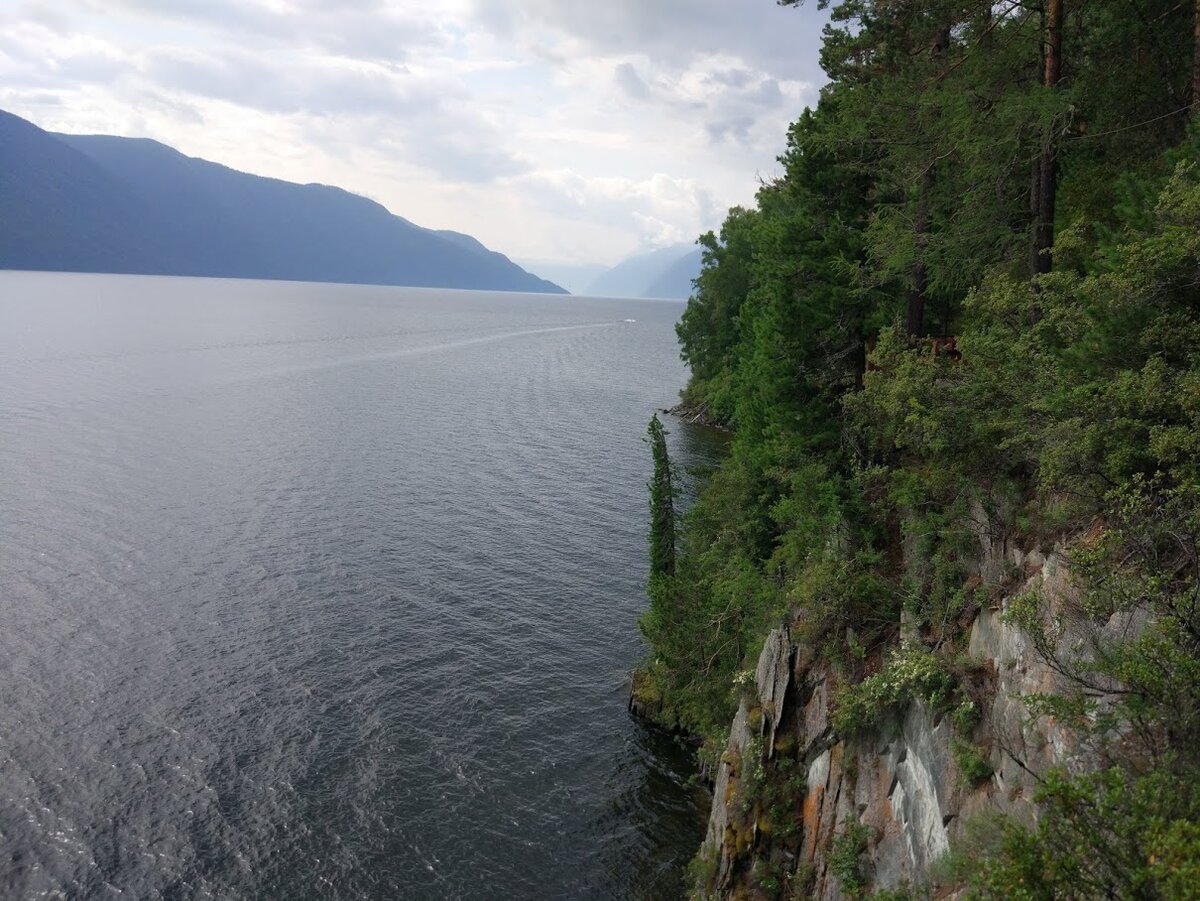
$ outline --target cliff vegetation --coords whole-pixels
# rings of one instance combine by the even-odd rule
[[[1200,140],[1200,5],[1169,0],[839,0],[825,35],[822,62],[831,82],[790,129],[779,179],[762,186],[753,209],[732,209],[719,233],[703,235],[704,265],[677,331],[692,376],[683,398],[733,430],[731,452],[678,524],[657,506],[651,604],[640,622],[650,651],[638,681],[663,723],[700,737],[702,766],[715,781],[714,819],[694,872],[697,894],[754,897],[924,897],[935,891],[984,898],[1200,898]]]

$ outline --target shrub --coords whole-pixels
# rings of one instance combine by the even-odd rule
[[[842,835],[835,837],[830,851],[829,870],[838,880],[844,894],[851,898],[862,898],[867,884],[862,858],[867,849],[871,833],[870,828],[859,822],[854,822],[847,825],[846,830]]]
[[[836,696],[831,722],[838,734],[846,736],[855,734],[875,725],[885,713],[903,703],[918,699],[924,701],[936,710],[947,710],[955,699],[958,688],[956,681],[937,656],[924,647],[909,645],[895,649],[884,670],[842,690]]]
[[[951,751],[962,782],[967,786],[976,784],[990,777],[994,771],[983,750],[977,746],[956,736],[951,742]]]

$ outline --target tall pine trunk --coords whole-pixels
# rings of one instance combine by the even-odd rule
[[[912,286],[908,297],[906,321],[906,331],[909,336],[918,337],[924,334],[924,317],[928,278],[927,266],[924,258],[930,226],[930,198],[934,185],[933,165],[931,164],[922,176],[919,192],[914,226],[916,234],[916,260],[912,268]]]
[[[930,208],[935,181],[934,167],[936,161],[931,161],[922,174],[917,201],[917,206],[914,224],[915,238],[915,258],[911,273],[912,285],[908,299],[906,314],[906,333],[912,337],[921,337],[925,330],[924,322],[928,281],[928,270],[925,258],[931,224]],[[931,55],[936,61],[942,57],[950,44],[950,28],[944,28],[939,33],[931,49]]]
[[[1040,155],[1036,162],[1031,192],[1031,209],[1034,215],[1034,225],[1030,264],[1032,277],[1052,270],[1052,249],[1054,241],[1054,228],[1057,172],[1055,140],[1048,134],[1044,136]],[[1043,84],[1047,89],[1056,90],[1061,78],[1064,0],[1048,0],[1046,11]]]
[[[1192,67],[1191,106],[1190,116],[1195,120],[1200,119],[1200,0],[1196,0],[1194,18],[1194,41]]]

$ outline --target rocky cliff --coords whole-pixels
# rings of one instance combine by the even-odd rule
[[[807,897],[832,899],[908,887],[923,896],[940,880],[937,861],[991,814],[1002,814],[1029,823],[1036,816],[1032,798],[1040,775],[1052,766],[1086,767],[1092,752],[1070,726],[1046,716],[1032,716],[1022,697],[1059,692],[1064,678],[1028,634],[1004,616],[1014,601],[1034,589],[1042,593],[1047,628],[1058,646],[1084,647],[1090,633],[1136,630],[1136,617],[1093,624],[1077,606],[1068,563],[1072,545],[1090,540],[1085,533],[1047,549],[1021,550],[989,527],[981,514],[977,524],[982,549],[972,578],[997,586],[967,628],[971,707],[978,711],[965,723],[919,698],[890,706],[873,725],[849,737],[839,736],[831,722],[840,675],[828,662],[814,660],[810,651],[794,637],[796,623],[768,634],[752,678],[746,675],[743,696],[719,767],[707,834],[700,856],[704,894],[723,898]],[[938,896],[953,894],[952,878]]]

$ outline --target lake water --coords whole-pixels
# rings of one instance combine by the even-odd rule
[[[626,674],[642,652],[635,621],[645,602],[648,449],[641,439],[650,413],[673,402],[685,378],[672,332],[681,304],[330,285],[143,277],[0,273],[0,896],[85,898],[651,898],[678,895],[680,869],[701,841],[703,798],[686,786],[688,756],[628,718]],[[704,436],[668,422],[681,462],[712,456]]]

